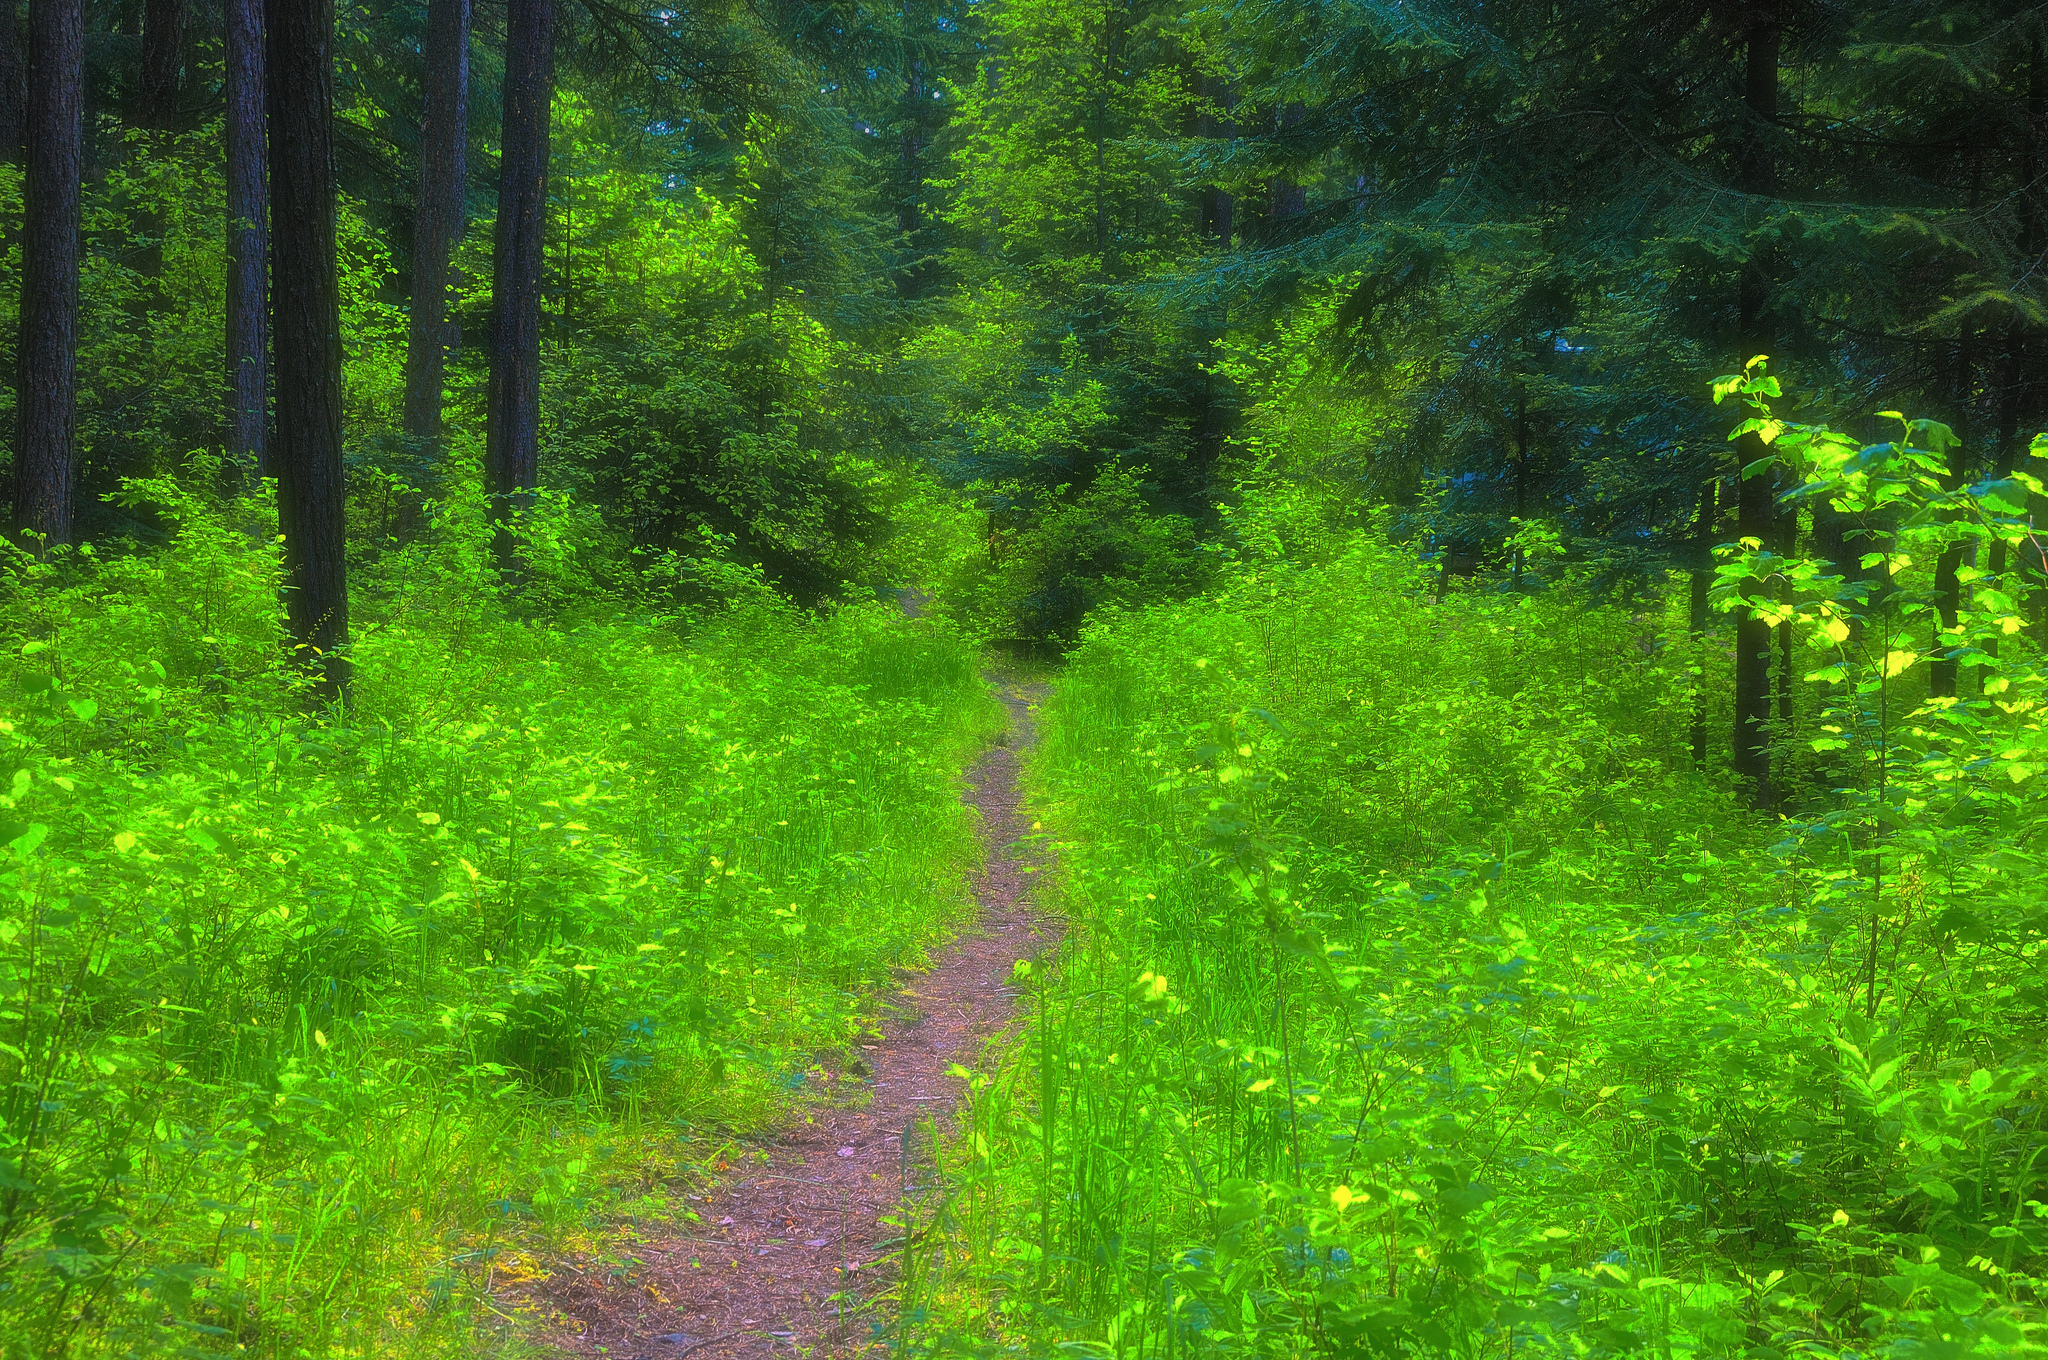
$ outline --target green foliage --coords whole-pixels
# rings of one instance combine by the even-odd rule
[[[1020,337],[1047,320],[1044,310],[1015,289],[995,283],[957,302],[953,320],[912,337],[903,348],[904,372],[919,394],[927,434],[935,434],[931,458],[987,515],[984,579],[944,602],[956,615],[991,633],[1070,642],[1092,608],[1185,596],[1204,575],[1197,517],[1181,511],[1163,478],[1187,453],[1178,431],[1119,456],[1110,452],[1127,443],[1130,413],[1111,386],[1129,376],[1088,360],[1081,339],[1069,333],[1057,345],[1057,363],[1043,362]]]
[[[534,567],[525,621],[507,620],[487,564],[488,522],[474,492],[434,507],[435,533],[391,558],[357,629],[358,704],[344,724],[305,717],[285,654],[268,502],[210,500],[218,470],[200,463],[189,478],[130,482],[126,502],[172,527],[164,551],[12,562],[0,584],[0,741],[10,753],[0,911],[0,1323],[9,1355],[471,1353],[500,1293],[672,1168],[712,1160],[726,1127],[751,1124],[831,1081],[815,1057],[869,1026],[864,998],[954,918],[972,833],[951,786],[962,750],[996,720],[967,649],[944,628],[875,604],[807,619],[756,586],[722,614],[650,614],[644,602],[676,599],[673,563],[617,587],[593,575],[587,511],[544,500],[526,529]]]
[[[1604,604],[1567,579],[1529,596],[1450,591],[1370,532],[1305,564],[1286,543],[1331,544],[1315,505],[1246,503],[1247,548],[1205,598],[1091,624],[1048,704],[1034,781],[1074,939],[1055,969],[1020,970],[1034,1014],[1007,1062],[979,1079],[954,1165],[961,1188],[939,1220],[902,1338],[933,1353],[1579,1355],[1974,1354],[2038,1349],[2047,1246],[2039,961],[2048,876],[2041,863],[2040,654],[2018,623],[2022,580],[1987,563],[1994,544],[2025,546],[2031,477],[1954,486],[1935,424],[1908,421],[1899,440],[1866,447],[1805,425],[1768,429],[1811,503],[1865,525],[1891,575],[1872,579],[1749,550],[1722,568],[1727,590],[1818,634],[1811,687],[1823,692],[1840,793],[1810,819],[1776,825],[1740,811],[1686,755],[1695,686],[1684,606]],[[1933,561],[1956,544],[1979,547],[1971,606],[1946,623],[1932,587]],[[1944,651],[1987,677],[1952,699],[1914,685]],[[1762,403],[1768,382],[1755,370],[1720,387]]]
[[[1955,436],[1944,424],[1886,413],[1899,427],[1892,440],[1866,444],[1824,426],[1780,421],[1771,408],[1785,394],[1761,357],[1714,384],[1715,399],[1737,396],[1751,413],[1729,437],[1755,432],[1774,452],[1794,488],[1784,499],[1828,519],[1845,540],[1847,564],[1772,554],[1753,544],[1734,545],[1720,569],[1720,602],[1806,632],[1824,700],[1807,743],[1835,773],[1833,797],[1800,835],[1815,861],[1833,864],[1825,897],[1842,911],[1867,913],[1862,951],[1868,1015],[1878,1016],[1898,984],[1883,958],[1905,892],[1913,913],[1932,916],[1937,932],[2027,960],[2048,940],[2048,920],[2033,905],[2048,895],[2048,869],[2038,858],[2048,751],[2040,726],[2048,679],[2025,621],[2042,596],[2040,548],[2028,507],[2045,489],[2039,474],[2024,469],[1966,484],[1953,476]],[[2048,459],[2048,437],[2036,436],[2031,454]],[[1774,599],[1756,588],[1782,580]],[[1943,567],[1955,583],[1952,597],[1944,590]],[[1946,686],[1930,674],[1945,663]]]

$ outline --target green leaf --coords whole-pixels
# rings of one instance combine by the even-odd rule
[[[1955,1205],[1959,1198],[1954,1188],[1944,1181],[1931,1178],[1919,1183],[1916,1188],[1931,1199],[1946,1205]]]
[[[89,723],[96,717],[98,710],[96,702],[90,699],[73,699],[68,701],[68,705],[80,721]]]

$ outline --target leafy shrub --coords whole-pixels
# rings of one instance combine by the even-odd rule
[[[1682,600],[1634,610],[1559,584],[1541,594],[1434,593],[1408,558],[1368,537],[1320,567],[1249,554],[1207,599],[1113,618],[1090,630],[1048,705],[1036,783],[1075,940],[1056,971],[1029,975],[1034,1022],[1010,1063],[978,1081],[971,1128],[954,1153],[961,1184],[905,1318],[906,1341],[941,1351],[1065,1348],[1102,1354],[1865,1354],[1947,1356],[2038,1347],[2044,1253],[2042,1076],[2039,662],[2019,605],[2038,581],[1999,566],[1991,545],[2022,546],[2030,475],[1948,490],[1937,427],[1908,423],[1899,441],[1865,447],[1811,426],[1767,429],[1801,474],[1795,500],[1856,521],[1888,569],[1882,577],[1731,544],[1722,597],[1797,623],[1830,717],[1808,740],[1833,749],[1840,791],[1797,821],[1744,813],[1686,758],[1693,697]],[[1943,616],[1934,571],[1947,548],[1978,548],[1965,609]],[[1958,658],[1985,678],[1954,697],[1928,693],[1928,661]],[[1764,402],[1766,378],[1754,372],[1723,387]]]
[[[14,563],[0,581],[0,741],[10,751],[0,889],[0,1321],[10,1354],[220,1352],[289,1355],[474,1348],[491,1290],[579,1231],[617,1185],[712,1155],[716,1129],[767,1117],[777,1098],[823,1079],[813,1054],[866,1028],[863,999],[952,917],[973,839],[951,787],[960,751],[992,722],[970,650],[940,626],[873,605],[814,619],[755,595],[723,615],[653,616],[579,566],[580,511],[545,503],[528,525],[533,601],[508,618],[488,566],[481,503],[450,502],[435,533],[388,559],[357,625],[358,704],[345,722],[307,717],[281,643],[280,561],[260,502],[212,503],[187,481],[133,482],[126,494],[174,527],[164,551]]]

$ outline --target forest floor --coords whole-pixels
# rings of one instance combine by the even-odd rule
[[[965,1086],[948,1072],[956,1065],[971,1065],[1013,1020],[1013,964],[1043,953],[1056,941],[1056,923],[1034,912],[1026,894],[1028,855],[1019,781],[1022,754],[1036,740],[1032,713],[1045,687],[992,675],[1011,724],[967,775],[961,798],[980,813],[985,863],[971,885],[978,911],[926,972],[908,975],[886,1005],[880,1036],[858,1055],[869,1079],[853,1101],[812,1107],[759,1142],[728,1154],[734,1178],[697,1199],[689,1236],[654,1228],[630,1248],[641,1268],[609,1285],[573,1270],[555,1272],[544,1288],[549,1308],[577,1330],[561,1342],[564,1353],[644,1360],[727,1360],[772,1356],[855,1356],[877,1348],[889,1319],[878,1304],[893,1282],[896,1225],[883,1221],[936,1192],[935,1140],[947,1130]]]

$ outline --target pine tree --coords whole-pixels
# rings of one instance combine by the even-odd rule
[[[541,309],[550,107],[553,96],[554,10],[552,0],[512,0],[509,11],[494,264],[486,463],[490,489],[501,522],[517,512],[538,480]],[[516,543],[509,528],[501,528],[496,546],[501,572],[510,580],[516,572]]]
[[[287,613],[292,635],[324,701],[345,704],[350,684],[344,470],[342,458],[342,370],[333,159],[333,11],[329,0],[271,0],[265,16],[271,235],[274,261],[272,327],[276,381],[276,419],[272,454],[288,577]]]
[[[441,437],[451,255],[462,233],[467,196],[466,154],[468,134],[470,0],[429,0],[422,80],[425,95],[413,253],[413,282],[406,375],[404,432],[431,450]]]
[[[83,125],[83,17],[81,0],[30,0],[27,58],[27,167],[17,410],[18,431],[13,501],[14,531],[38,535],[45,544],[68,544],[73,533]]]
[[[135,120],[138,126],[157,132],[173,130],[179,110],[187,17],[187,0],[145,0],[140,68],[137,86]]]
[[[25,151],[27,109],[26,72],[22,54],[19,14],[20,7],[16,0],[0,0],[0,161],[21,165]]]
[[[246,474],[267,472],[268,383],[268,190],[264,63],[263,0],[224,0],[225,64],[224,76],[228,255],[225,306],[227,373],[226,449]]]

